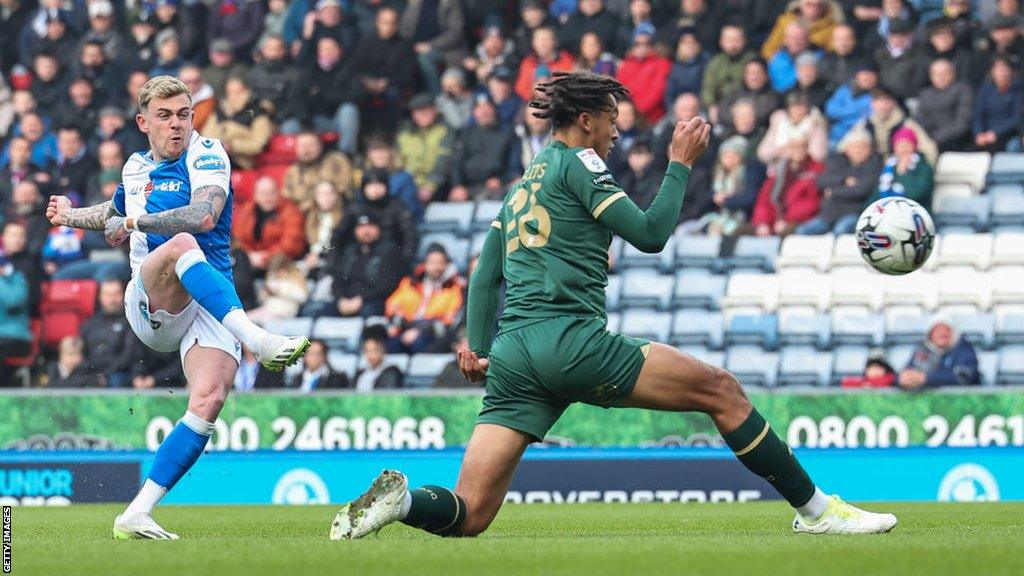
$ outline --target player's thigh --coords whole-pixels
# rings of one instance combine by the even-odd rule
[[[738,382],[728,371],[711,365],[664,344],[652,343],[650,352],[645,361],[631,393],[620,405],[626,407],[635,407],[668,411],[701,411],[718,417],[733,413],[749,413],[749,403]]]
[[[481,423],[476,426],[466,449],[455,491],[467,504],[467,518],[458,531],[459,535],[468,536],[477,535],[488,527],[500,509],[516,468],[526,448],[534,439],[526,433],[496,424]]]
[[[131,278],[125,289],[124,303],[126,318],[133,331],[146,346],[159,352],[173,352],[179,350],[182,340],[191,327],[199,309],[198,303],[191,301],[181,310],[173,314],[163,309],[154,309],[140,277],[136,276]]]
[[[146,256],[140,267],[139,274],[149,298],[152,311],[163,310],[173,314],[182,311],[191,300],[191,296],[181,284],[176,272],[175,267],[179,259],[184,253],[199,247],[194,237],[186,233],[180,233],[169,239]]]

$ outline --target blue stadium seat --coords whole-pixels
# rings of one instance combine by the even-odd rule
[[[469,234],[475,206],[471,202],[432,202],[426,206],[422,228],[424,232],[431,233],[448,232],[462,235]]]
[[[861,346],[840,346],[835,349],[834,356],[834,362],[832,378],[833,383],[836,383],[844,377],[863,375],[868,355],[868,348]]]
[[[831,343],[831,317],[826,315],[780,314],[779,327],[779,343],[784,346],[799,345],[807,345],[816,347],[820,349],[827,349]]]
[[[652,310],[633,309],[625,311],[622,316],[621,332],[634,337],[663,342],[668,340],[672,322],[672,318],[669,314]]]
[[[264,328],[268,331],[277,334],[292,336],[309,336],[312,330],[314,319],[310,317],[298,317],[287,319],[279,319],[266,322]]]
[[[1004,385],[1019,385],[1024,384],[1024,346],[1008,346],[1003,348],[999,352],[997,384]]]
[[[492,224],[498,217],[504,203],[499,200],[485,200],[477,202],[473,214],[471,226],[471,230],[475,232],[484,232],[488,231]]]
[[[417,258],[422,259],[425,255],[427,250],[431,244],[436,243],[444,246],[450,258],[460,270],[465,270],[468,262],[470,244],[470,240],[460,238],[451,233],[433,233],[424,235],[421,239]]]
[[[998,361],[998,352],[994,351],[984,351],[978,353],[979,369],[981,380],[983,386],[993,386],[997,383]]]
[[[980,313],[971,315],[953,315],[951,321],[961,335],[976,348],[990,350],[995,347],[995,316],[991,313]]]
[[[1024,194],[1019,195],[1006,195],[992,198],[992,207],[991,222],[992,226],[1019,226],[1024,220]]]
[[[775,268],[775,261],[780,249],[781,237],[773,237],[741,236],[737,242],[733,256],[728,258],[725,265],[730,269],[747,268],[757,268],[763,271],[772,272]]]
[[[716,236],[702,236],[677,234],[675,237],[674,260],[676,268],[703,268],[709,270],[716,270],[719,257],[721,239]]]
[[[311,334],[313,338],[323,340],[329,348],[352,352],[358,351],[364,323],[362,318],[339,318],[321,317],[314,322]]]
[[[776,348],[778,339],[778,317],[774,315],[735,315],[730,321],[725,334],[726,343],[730,345],[741,345],[745,344],[758,346],[764,349],[772,350]]]
[[[335,372],[345,373],[350,380],[354,378],[355,373],[359,365],[360,356],[357,354],[351,354],[340,351],[333,351],[328,352],[328,363]]]
[[[809,346],[784,347],[780,354],[778,385],[783,386],[793,385],[814,386],[828,386],[830,382],[832,366],[832,355]]]
[[[608,275],[608,283],[606,287],[606,310],[609,312],[618,311],[620,307],[620,303],[623,284],[623,279],[621,275]]]
[[[939,200],[933,211],[936,223],[945,234],[954,227],[959,228],[969,228],[975,231],[984,231],[988,227],[990,212],[990,199],[984,195],[964,198],[949,197]]]
[[[1016,312],[1006,312],[1000,311],[996,313],[995,330],[995,341],[997,345],[1001,347],[1009,345],[1024,345],[1024,314]]]
[[[672,263],[673,247],[674,238],[669,238],[668,242],[662,251],[654,254],[643,252],[627,242],[623,244],[622,251],[617,264],[617,269],[621,270],[636,269],[659,270],[665,272],[671,272],[673,269]]]
[[[454,359],[453,354],[427,354],[421,353],[412,356],[409,365],[406,375],[404,380],[406,387],[419,388],[431,387],[437,376],[444,368],[449,363]]]
[[[898,373],[907,367],[915,350],[919,346],[907,344],[908,345],[899,345],[888,348],[886,352],[886,358],[889,363],[894,369]]]
[[[481,231],[473,234],[470,241],[469,259],[478,254],[481,253],[488,233],[487,231]]]
[[[779,366],[778,354],[773,352],[766,352],[755,346],[736,346],[730,348],[726,355],[726,369],[734,374],[741,383],[748,386],[758,386],[771,387],[775,385]]]
[[[995,155],[991,164],[987,177],[987,182],[992,183],[1020,182],[1024,180],[1024,153],[1007,153],[1003,152]]]
[[[667,310],[672,296],[673,287],[675,280],[673,276],[663,276],[648,270],[638,269],[640,270],[627,270],[623,275],[621,302],[622,307],[645,308],[656,308],[662,310]]]
[[[685,347],[697,345],[713,349],[721,349],[723,345],[723,318],[721,313],[698,310],[681,310],[676,312],[673,318],[670,341],[674,346]]]
[[[836,344],[843,345],[881,346],[885,339],[885,320],[881,315],[873,314],[862,315],[848,314],[833,318],[833,337]]]
[[[724,367],[725,363],[725,352],[719,351],[709,350],[703,347],[681,347],[680,350],[710,365],[718,367]]]
[[[916,344],[921,342],[931,325],[932,319],[929,314],[895,313],[887,313],[886,324],[886,345]]]
[[[719,309],[721,301],[726,289],[727,277],[723,275],[714,275],[707,271],[698,269],[694,270],[685,269],[679,271],[676,276],[675,288],[672,299],[672,304],[679,307],[694,308]]]

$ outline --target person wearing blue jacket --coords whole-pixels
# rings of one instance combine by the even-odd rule
[[[29,326],[29,303],[28,286],[24,276],[14,268],[4,252],[0,249],[0,358],[23,356],[30,352],[32,336]],[[10,379],[6,368],[0,363],[0,387],[7,385]]]
[[[926,336],[924,341],[914,352],[905,369],[900,373],[898,383],[905,391],[936,387],[976,385],[981,384],[977,355],[972,345],[958,334],[951,322],[939,318],[933,323]]]
[[[830,123],[829,138],[829,147],[834,150],[838,143],[855,124],[871,114],[872,91],[878,86],[878,76],[877,69],[873,63],[865,62],[858,64],[852,80],[838,88],[834,94],[826,102],[824,112]]]
[[[1024,97],[1021,80],[1015,77],[1013,66],[1006,59],[996,58],[990,70],[990,78],[983,83],[979,90],[975,101],[973,126],[976,149],[993,153],[1004,150],[1019,128]]]

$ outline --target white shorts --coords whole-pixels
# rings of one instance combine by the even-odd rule
[[[145,345],[159,352],[171,352],[178,350],[183,363],[186,354],[193,345],[222,350],[239,362],[241,358],[241,346],[231,333],[194,299],[179,314],[172,314],[164,310],[150,311],[149,301],[141,277],[132,277],[125,290],[125,312],[129,323],[135,333]]]

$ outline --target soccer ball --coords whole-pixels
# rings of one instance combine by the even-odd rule
[[[887,197],[874,202],[863,211],[856,224],[856,235],[860,252],[865,261],[878,271],[890,275],[902,275],[915,271],[927,261],[933,249],[935,230],[931,216],[921,205],[914,201],[903,197]]]

